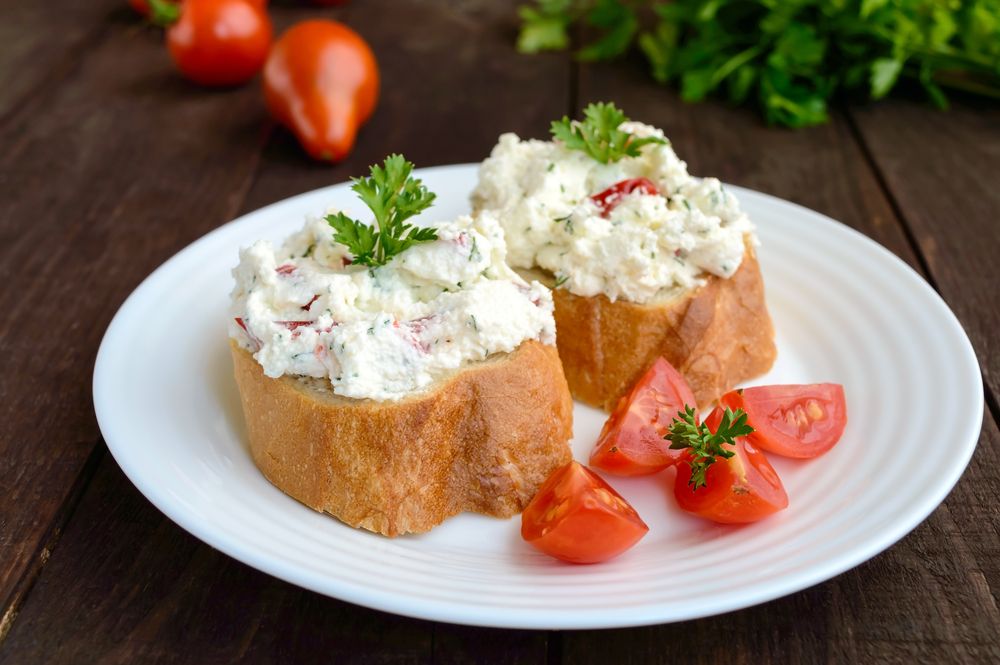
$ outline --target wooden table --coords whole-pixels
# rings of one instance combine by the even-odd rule
[[[1000,406],[1000,108],[963,98],[946,114],[930,108],[917,97],[837,110],[828,126],[801,131],[766,128],[753,112],[713,103],[685,106],[672,91],[653,85],[638,60],[595,66],[576,63],[564,54],[518,56],[512,46],[517,21],[512,5],[491,1],[357,0],[342,10],[273,7],[278,28],[309,15],[343,18],[371,41],[385,77],[381,105],[348,161],[334,167],[308,162],[286,132],[272,128],[256,85],[225,91],[200,90],[175,76],[156,30],[142,27],[121,0],[52,3],[6,0],[0,30],[0,251],[3,370],[0,385],[0,663],[316,662],[434,663],[857,662],[1000,662],[1000,464]],[[89,388],[96,349],[112,314],[143,277],[180,248],[235,216],[296,193],[344,180],[391,151],[401,151],[420,166],[481,160],[502,131],[545,137],[549,121],[594,100],[614,100],[634,117],[663,127],[693,171],[783,197],[828,214],[876,239],[924,275],[953,308],[973,341],[983,369],[987,406],[978,451],[954,492],[928,520],[885,554],[824,584],[753,609],[681,624],[608,631],[533,632],[460,627],[383,614],[304,591],[235,562],[177,528],[139,494],[107,453],[95,420]],[[900,386],[900,390],[934,390],[935,386]]]

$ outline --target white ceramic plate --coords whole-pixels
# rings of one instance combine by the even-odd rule
[[[733,187],[759,230],[767,299],[778,334],[778,361],[772,372],[753,383],[840,382],[846,387],[850,422],[841,442],[823,458],[802,462],[771,457],[790,497],[789,509],[762,522],[744,527],[720,526],[680,513],[669,489],[673,471],[641,479],[610,479],[649,524],[650,532],[634,549],[610,563],[584,567],[562,564],[539,554],[519,539],[519,518],[504,521],[463,513],[423,536],[388,539],[347,527],[301,505],[270,485],[251,462],[227,348],[226,313],[238,249],[261,237],[278,241],[328,205],[358,206],[345,184],[297,196],[251,213],[208,234],[169,260],[140,285],[115,316],[101,345],[94,376],[94,406],[108,446],[131,481],[167,516],[208,544],[260,570],[321,593],[389,612],[448,622],[518,628],[601,628],[670,622],[715,614],[760,603],[814,585],[871,558],[914,528],[943,500],[963,471],[976,445],[984,409],[979,367],[966,335],[946,305],[916,273],[878,244],[819,213],[758,193]],[[432,215],[447,219],[464,211],[477,174],[474,164],[425,169],[418,173],[439,197]],[[575,458],[585,461],[604,417],[594,409],[575,406]]]

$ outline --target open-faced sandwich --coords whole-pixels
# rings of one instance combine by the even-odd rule
[[[490,212],[418,228],[405,221],[429,206],[434,197],[411,173],[412,165],[396,154],[354,183],[354,190],[374,214],[375,224],[363,223],[341,212],[310,220],[278,249],[263,240],[241,251],[235,277],[229,334],[253,460],[271,482],[309,507],[332,514],[347,524],[391,536],[428,530],[450,516],[466,510],[507,518],[521,511],[549,474],[570,460],[572,403],[556,349],[552,297],[547,287],[522,279],[506,265],[503,232]]]
[[[684,375],[700,407],[705,407],[739,382],[768,371],[776,355],[772,328],[755,251],[757,240],[752,225],[734,197],[715,178],[693,179],[660,130],[628,119],[611,104],[593,104],[586,109],[584,121],[563,120],[552,124],[553,141],[525,140],[505,133],[483,164],[472,200],[475,211],[493,211],[504,228],[510,265],[553,287],[559,351],[570,388],[575,398],[610,411],[657,357],[663,356]]]

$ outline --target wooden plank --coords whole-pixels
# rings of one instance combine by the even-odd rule
[[[441,626],[384,615],[316,596],[252,571],[198,543],[163,520],[128,483],[108,458],[87,493],[0,651],[11,662],[78,662],[82,660],[185,662],[193,660],[257,662],[323,660],[373,662],[460,662],[475,654],[489,662],[537,662],[546,658],[546,634]],[[522,58],[510,46],[516,20],[513,5],[478,1],[460,3],[386,0],[379,2],[356,2],[336,11],[274,6],[272,13],[278,26],[321,13],[344,19],[369,39],[380,61],[384,84],[382,103],[348,161],[333,167],[309,162],[284,130],[274,131],[242,209],[246,211],[293,194],[356,176],[391,151],[401,151],[419,165],[483,159],[501,131],[512,130],[540,136],[550,119],[565,112],[569,93],[569,67],[567,57]],[[175,129],[172,138],[197,146],[213,133],[236,136],[246,146],[215,146],[202,154],[213,163],[226,164],[228,155],[254,145],[262,124],[254,114],[239,108],[214,116],[213,131],[199,124],[182,140]],[[176,247],[219,221],[218,215],[184,222],[168,201],[158,203],[158,232],[170,234],[169,224],[180,224],[168,241]],[[130,230],[119,213],[120,231],[104,230],[129,236],[120,245],[142,251],[147,260],[130,275],[148,271],[164,244]],[[165,109],[159,119],[168,131],[173,124],[164,115],[177,112],[177,90],[141,86],[147,104]],[[189,160],[160,161],[162,176],[173,183],[171,196],[184,200],[192,175],[183,174]],[[240,201],[242,184],[215,182],[216,195],[235,206]],[[105,321],[100,321],[89,338],[79,343],[78,352],[92,354]],[[92,425],[92,414],[81,406],[76,426]],[[115,306],[119,297],[94,294]],[[131,96],[128,85],[111,96]],[[126,293],[134,281],[117,292]]]
[[[137,19],[121,0],[89,0],[85,2],[66,1],[53,3],[34,0],[10,0],[2,6],[3,19],[0,23],[0,44],[4,45],[0,53],[0,120],[35,95],[44,95],[46,88],[58,86],[72,73],[81,60],[80,54],[94,44],[108,28],[108,18],[112,16],[117,23],[131,22],[138,25]]]
[[[816,587],[765,605],[720,617],[676,625],[600,632],[571,632],[564,634],[562,647],[566,663],[642,663],[678,659],[703,663],[832,662],[986,662],[1000,660],[1000,649],[995,638],[1000,630],[997,596],[1000,588],[1000,542],[996,526],[1000,521],[994,497],[1000,489],[1000,472],[991,461],[1000,451],[1000,433],[988,412],[978,451],[964,477],[947,501],[923,525],[890,550],[863,566]],[[684,105],[675,94],[646,80],[642,66],[634,62],[615,65],[588,66],[581,69],[580,101],[614,100],[634,118],[663,127],[695,175],[711,175],[785,198],[823,212],[869,235],[919,270],[921,265],[899,220],[845,117],[836,114],[828,126],[795,132],[764,127],[752,112],[714,104]],[[911,157],[898,163],[900,181],[924,166]],[[906,119],[886,114],[885,126],[906,126]],[[968,250],[965,243],[949,245],[957,261]],[[999,136],[995,122],[987,146]],[[966,172],[952,161],[952,172]]]
[[[73,488],[84,485],[99,435],[91,401],[90,382],[98,343],[114,311],[143,277],[174,252],[234,214],[252,177],[259,151],[263,111],[256,88],[216,92],[200,90],[174,76],[160,34],[115,21],[107,27],[107,38],[82,54],[71,78],[44,90],[9,116],[0,130],[0,278],[7,285],[0,294],[0,343],[6,363],[0,384],[0,516],[0,636],[9,626],[20,598],[27,589],[72,506]]]
[[[294,587],[241,564],[204,545],[177,527],[143,498],[108,456],[101,466],[6,641],[0,647],[0,663],[184,663],[197,662],[232,663],[317,662],[430,663],[431,625],[334,601]]]
[[[434,638],[433,661],[435,665],[533,665],[545,662],[550,640],[557,642],[560,638],[559,633],[547,633],[543,631],[510,630],[452,625],[439,623],[434,626]]]
[[[995,401],[1000,399],[1000,304],[997,287],[1000,282],[1000,263],[996,258],[1000,243],[1000,107],[994,101],[957,97],[950,111],[943,113],[922,102],[904,98],[850,110],[880,177],[884,180],[923,257],[933,283],[954,310],[969,335],[978,354],[985,381]]]

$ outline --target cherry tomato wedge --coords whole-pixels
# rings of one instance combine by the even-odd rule
[[[736,454],[728,459],[719,458],[707,469],[705,485],[695,489],[690,486],[691,470],[686,452],[677,465],[677,475],[674,488],[674,494],[678,504],[683,510],[716,522],[729,524],[754,522],[787,507],[788,498],[780,479],[762,452],[755,447],[746,437],[739,437],[732,448]],[[721,407],[717,407],[704,422],[714,432],[721,419],[723,411]]]
[[[675,463],[682,453],[669,448],[670,443],[663,438],[676,414],[686,405],[695,405],[695,399],[683,376],[663,358],[658,358],[628,394],[622,398],[605,424],[590,457],[590,465],[608,472],[628,476],[655,473]]]
[[[640,518],[632,506],[601,478],[578,462],[572,461],[552,473],[523,512],[521,534],[525,540],[544,553],[564,561],[581,564],[597,563],[614,557],[629,549],[648,532],[648,527]]]
[[[638,192],[642,194],[659,194],[658,189],[649,179],[642,177],[623,180],[600,192],[590,197],[593,202],[600,208],[602,216],[607,216],[621,201],[623,197],[634,192]]]
[[[769,452],[793,458],[812,458],[825,453],[839,441],[847,423],[846,404],[843,385],[826,383],[806,385],[778,385],[753,387],[726,393],[719,401],[732,409],[741,408],[746,412],[748,422],[756,431],[748,437],[755,445]]]

